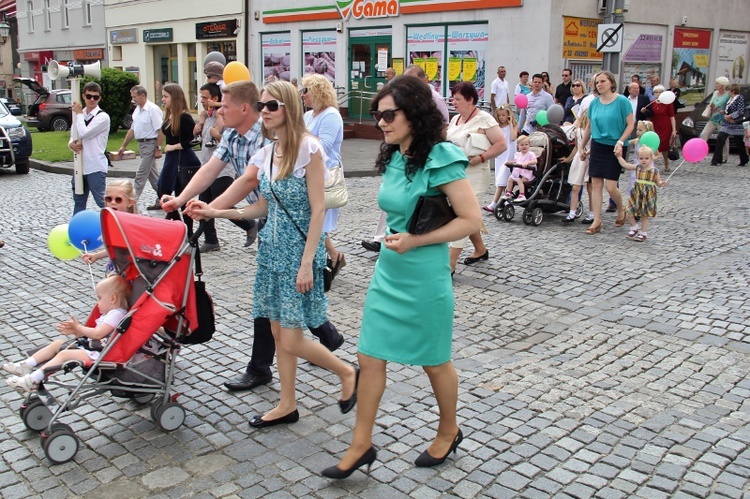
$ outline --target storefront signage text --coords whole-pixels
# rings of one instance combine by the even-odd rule
[[[93,49],[75,50],[73,53],[73,58],[78,61],[99,60],[104,59],[104,50],[100,48],[98,49]]]
[[[131,29],[115,30],[110,31],[110,44],[115,45],[133,43],[137,43],[137,31],[136,27]]]
[[[355,19],[369,19],[399,16],[400,6],[400,2],[396,0],[337,0],[337,7],[343,19],[346,20],[351,16]]]
[[[593,19],[570,17],[563,17],[564,29],[562,51],[562,58],[567,59],[590,60],[601,60],[602,54],[596,51],[597,45],[597,29],[602,20],[597,19]]]
[[[208,39],[217,38],[236,37],[235,31],[237,30],[237,21],[233,19],[231,20],[226,20],[214,22],[196,23],[196,39]]]
[[[173,39],[173,32],[172,28],[163,28],[160,29],[143,30],[143,40],[145,43],[164,42],[171,42]]]

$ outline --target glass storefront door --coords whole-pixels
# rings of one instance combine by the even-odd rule
[[[351,36],[349,44],[349,92],[348,113],[350,117],[358,117],[369,118],[370,103],[374,95],[385,82],[385,69],[391,64],[391,36]]]

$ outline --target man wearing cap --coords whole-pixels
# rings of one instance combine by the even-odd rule
[[[138,142],[139,152],[141,156],[141,161],[135,179],[134,184],[136,199],[140,198],[147,180],[156,193],[159,174],[155,160],[162,157],[161,146],[163,139],[161,128],[163,117],[161,109],[147,98],[147,90],[141,85],[136,85],[130,89],[131,96],[136,105],[132,115],[132,124],[125,137],[122,145],[118,151],[119,157],[123,155],[127,146],[133,138]],[[146,209],[160,209],[158,201],[153,205]]]

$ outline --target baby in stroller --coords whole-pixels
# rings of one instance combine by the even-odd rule
[[[535,178],[534,174],[534,170],[528,167],[535,167],[538,161],[536,155],[530,151],[530,140],[528,136],[522,136],[517,139],[517,144],[518,152],[516,152],[513,162],[508,162],[505,164],[513,169],[510,177],[509,177],[505,193],[503,199],[511,199],[514,185],[517,183],[519,188],[519,193],[515,200],[518,203],[526,201],[525,192],[525,184],[532,182]]]
[[[98,282],[96,289],[98,300],[96,305],[101,315],[96,321],[94,327],[84,326],[74,317],[67,321],[60,322],[55,329],[67,336],[74,336],[78,340],[57,340],[40,349],[24,361],[3,364],[2,369],[14,375],[7,379],[8,385],[22,392],[36,391],[46,375],[43,365],[58,366],[72,360],[79,361],[89,365],[98,358],[107,339],[114,331],[127,313],[128,302],[131,292],[131,285],[124,277],[112,275]]]

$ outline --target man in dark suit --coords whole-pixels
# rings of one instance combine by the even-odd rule
[[[639,92],[642,96],[643,95],[645,94],[645,89],[642,85],[639,74],[638,76],[637,74],[631,76],[631,83],[637,83],[639,86]],[[629,94],[629,84],[624,87],[623,94],[627,98]]]
[[[653,114],[650,107],[645,107],[649,105],[649,101],[648,97],[640,93],[640,85],[636,82],[632,82],[627,86],[628,93],[627,98],[631,105],[636,123],[639,121],[649,119]]]

